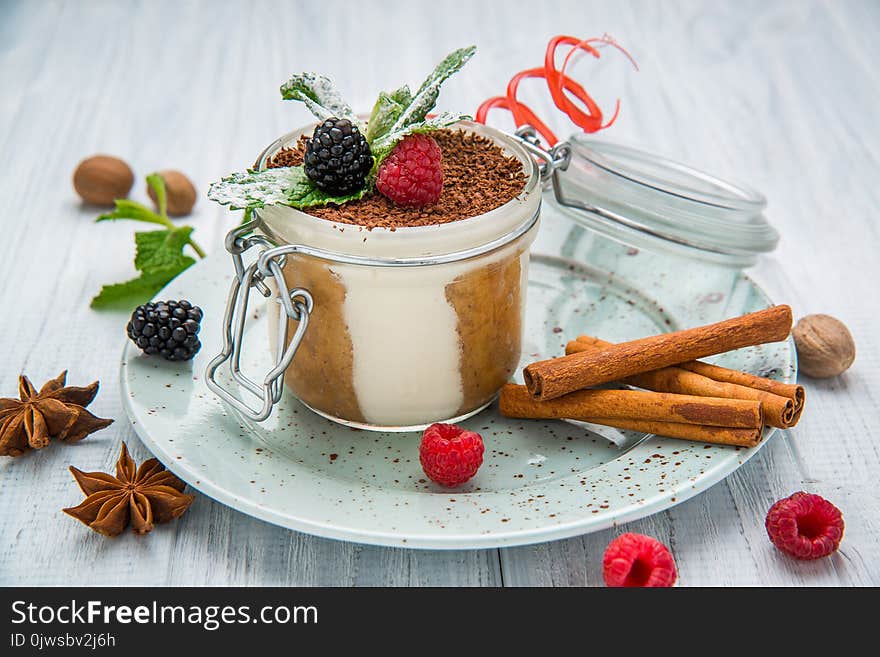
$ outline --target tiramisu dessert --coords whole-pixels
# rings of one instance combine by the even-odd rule
[[[286,374],[287,387],[308,407],[329,418],[365,428],[407,430],[470,416],[488,405],[514,372],[520,356],[529,246],[535,236],[540,199],[539,175],[528,153],[505,134],[448,112],[431,115],[441,84],[471,57],[473,47],[452,52],[414,93],[406,87],[381,95],[365,122],[345,103],[326,78],[313,74],[296,75],[281,88],[283,97],[304,102],[320,121],[283,137],[263,154],[254,170],[232,175],[211,187],[210,198],[233,208],[251,209],[261,221],[261,230],[276,244],[305,244],[337,255],[368,258],[370,264],[355,264],[297,254],[288,257],[283,271],[288,286],[309,289],[314,301],[307,332]],[[388,266],[397,258],[410,260],[409,266]],[[269,304],[273,312],[280,312],[280,304]]]

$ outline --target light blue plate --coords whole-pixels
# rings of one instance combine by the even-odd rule
[[[661,511],[712,486],[739,467],[759,449],[730,448],[613,431],[605,438],[569,423],[503,419],[492,407],[463,424],[482,434],[486,447],[484,463],[474,480],[452,491],[425,480],[418,459],[419,435],[368,432],[350,429],[316,416],[287,394],[271,418],[259,426],[237,417],[206,388],[203,374],[208,361],[220,350],[220,322],[233,269],[226,254],[215,254],[191,268],[158,295],[161,299],[187,298],[203,308],[202,350],[193,363],[176,364],[145,356],[130,343],[123,354],[121,373],[124,406],[141,440],[169,469],[199,491],[242,512],[279,525],[316,535],[373,544],[419,548],[489,548],[547,541],[595,531]],[[600,239],[560,218],[552,208],[545,208],[542,232],[535,249],[561,256],[532,255],[523,364],[563,353],[565,341],[583,332],[618,341],[696,325],[764,308],[771,303],[755,284],[738,272],[694,269]],[[793,345],[789,342],[741,350],[713,360],[718,363],[791,382],[797,373]],[[267,325],[259,315],[246,335],[242,365],[246,372],[268,371]],[[578,262],[594,262],[602,268],[585,267]]]

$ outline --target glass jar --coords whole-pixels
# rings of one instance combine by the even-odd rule
[[[284,285],[272,281],[275,295],[279,287],[306,289],[312,302],[305,331],[298,333],[300,320],[291,315],[286,326],[270,318],[269,346],[277,359],[293,340],[301,339],[283,377],[287,388],[306,406],[329,419],[360,428],[397,431],[419,430],[434,422],[455,422],[471,416],[489,405],[514,372],[520,359],[530,246],[538,229],[541,189],[536,164],[515,138],[485,126],[465,122],[456,127],[488,138],[522,163],[526,179],[524,190],[513,200],[485,214],[444,224],[417,227],[365,228],[319,218],[285,205],[268,206],[255,211],[259,234],[278,248],[290,247],[279,266]],[[278,139],[262,153],[255,167],[262,169],[282,147],[294,145],[314,128],[308,126]],[[285,306],[277,303],[268,305],[275,318],[284,318]]]

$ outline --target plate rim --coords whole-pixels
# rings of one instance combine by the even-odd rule
[[[635,502],[611,513],[589,514],[568,522],[533,528],[470,534],[419,534],[347,528],[327,522],[320,522],[280,512],[233,493],[174,458],[161,442],[155,440],[146,429],[134,404],[127,376],[127,362],[135,347],[127,340],[120,360],[119,379],[122,404],[133,430],[143,444],[170,471],[202,494],[237,511],[271,524],[318,537],[386,547],[445,550],[487,549],[531,545],[575,537],[631,522],[672,508],[709,489],[740,468],[780,431],[776,428],[769,428],[762,441],[755,447],[730,453],[730,458],[719,461],[695,479],[684,479],[675,487],[667,488],[642,503]],[[774,304],[763,288],[744,272],[740,275],[753,287],[760,298],[769,306]],[[796,379],[797,357],[790,335],[788,341]],[[225,254],[213,254],[195,265],[199,265]],[[153,299],[161,298],[167,288],[163,288]],[[628,450],[608,463],[612,463],[628,454]],[[641,444],[648,441],[656,435],[651,434]],[[200,384],[205,385],[200,375]]]

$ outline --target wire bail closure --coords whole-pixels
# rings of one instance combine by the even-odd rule
[[[260,224],[259,218],[235,228],[227,234],[225,243],[227,251],[232,255],[235,273],[228,297],[224,319],[223,350],[209,364],[206,371],[206,382],[210,390],[247,417],[258,422],[268,419],[275,404],[280,401],[284,386],[284,373],[292,361],[307,329],[314,302],[310,292],[303,288],[288,289],[282,270],[287,253],[278,248],[267,238],[261,235],[247,235]],[[251,287],[256,288],[265,298],[273,295],[266,281],[272,279],[284,312],[279,314],[275,365],[266,375],[261,383],[257,383],[243,373],[240,366],[242,342],[248,310]],[[231,375],[244,391],[250,393],[258,403],[253,405],[222,387],[216,380],[216,372],[225,362],[229,362]],[[243,254],[253,246],[262,247],[260,257],[248,267],[244,267]],[[288,344],[289,319],[299,322]]]
[[[571,157],[571,149],[567,142],[561,142],[549,150],[545,149],[541,143],[536,129],[530,125],[524,125],[516,129],[514,135],[520,143],[537,161],[542,182],[549,180],[557,169],[566,171]]]

